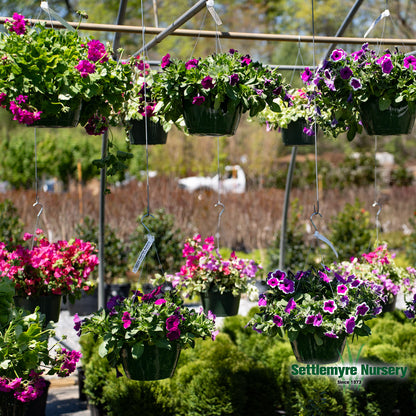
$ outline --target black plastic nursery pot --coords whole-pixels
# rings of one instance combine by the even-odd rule
[[[53,114],[48,115],[45,117],[41,117],[41,119],[36,121],[30,126],[42,128],[67,128],[76,127],[79,121],[82,104],[81,100],[78,106],[75,111],[70,111],[66,113],[62,113],[58,116]]]
[[[414,125],[416,114],[416,107],[414,102],[408,103],[409,102],[392,103],[390,107],[383,111],[379,110],[378,97],[371,97],[365,102],[361,103],[359,107],[362,123],[366,131],[370,135],[381,135],[379,136],[406,134],[410,134]]]
[[[164,348],[160,348],[155,345],[151,345],[145,344],[143,354],[137,359],[133,358],[129,349],[123,349],[121,355],[123,368],[127,377],[133,380],[141,381],[162,380],[173,376],[181,351],[180,346],[175,343],[171,344],[171,349]]]
[[[146,145],[146,133],[147,135],[147,145],[159,145],[166,144],[167,140],[167,132],[163,128],[162,123],[156,123],[150,120],[137,120],[133,119],[131,122],[131,128],[129,132],[129,140],[132,145]]]
[[[338,362],[342,356],[345,346],[347,335],[340,336],[337,338],[331,338],[324,335],[321,339],[323,344],[317,345],[314,334],[308,333],[305,334],[299,333],[297,339],[291,342],[292,349],[294,353],[296,360],[301,363],[313,363],[326,364]]]
[[[214,314],[219,317],[234,316],[238,314],[239,307],[241,295],[233,296],[232,291],[225,291],[222,295],[218,290],[214,289],[209,289],[208,291],[200,293],[201,300],[204,311],[207,315],[208,311],[210,311]]]
[[[289,123],[287,128],[281,128],[282,138],[283,142],[285,146],[314,145],[315,143],[315,136],[310,136],[303,132],[307,122],[303,119],[299,119],[290,123]]]
[[[221,108],[217,109],[212,108],[204,104],[198,105],[187,102],[185,102],[183,108],[183,115],[189,134],[204,136],[229,136],[234,135],[238,127],[241,116],[242,109],[241,106],[231,108],[225,111]]]
[[[91,295],[84,292],[82,292],[82,296],[73,303],[68,302],[68,310],[70,315],[72,316],[76,313],[81,316],[90,315],[98,310],[98,286]]]
[[[51,321],[55,322],[59,321],[61,306],[61,295],[53,295],[37,296],[15,296],[14,301],[16,306],[29,311],[30,312],[34,312],[36,307],[39,306],[39,312],[45,315],[45,319],[44,323],[45,325]]]

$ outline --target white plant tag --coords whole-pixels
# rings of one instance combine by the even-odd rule
[[[64,25],[68,30],[75,31],[75,29],[64,20],[60,15],[50,8],[47,1],[42,1],[40,7],[50,16],[51,16],[58,21]]]
[[[219,16],[216,12],[214,8],[214,0],[207,0],[206,4],[207,6],[207,8],[214,20],[217,25],[222,25],[222,22]]]
[[[145,245],[139,255],[133,268],[133,273],[137,273],[143,261],[155,240],[155,237],[151,234],[147,234],[147,241]]]

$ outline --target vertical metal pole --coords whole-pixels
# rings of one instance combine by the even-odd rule
[[[100,195],[99,218],[99,233],[98,237],[99,261],[98,303],[98,309],[105,307],[105,283],[104,279],[105,273],[105,203],[106,177],[106,166],[100,169]],[[120,25],[124,23],[127,4],[127,0],[120,0],[119,10],[117,20],[117,25]],[[102,136],[102,143],[101,156],[103,160],[107,156],[108,138],[108,132],[106,131]],[[120,38],[120,33],[116,31],[113,42],[113,48],[114,54],[117,54],[117,49],[119,48]]]
[[[292,147],[291,159],[286,180],[284,203],[283,209],[281,230],[280,243],[279,266],[279,270],[283,270],[285,266],[286,240],[287,218],[290,197],[290,193],[292,184],[293,174],[296,159],[297,149],[297,145]]]

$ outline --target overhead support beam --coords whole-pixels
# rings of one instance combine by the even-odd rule
[[[416,46],[416,39],[381,38],[347,37],[325,36],[312,36],[273,34],[238,32],[221,32],[200,30],[182,29],[177,29],[170,33],[171,36],[213,38],[250,40],[305,43],[316,43],[329,44],[333,43],[338,44],[361,44],[365,43],[374,44],[380,44],[381,40],[384,45]],[[153,27],[131,26],[87,23],[69,22],[70,25],[80,30],[89,31],[98,31],[128,33],[143,33],[143,29],[146,34],[160,34],[167,29]],[[32,23],[45,23],[47,27],[64,28],[61,22],[32,19],[27,19]],[[13,19],[10,17],[0,17],[0,23],[4,23],[6,19]]]

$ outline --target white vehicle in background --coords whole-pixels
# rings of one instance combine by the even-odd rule
[[[225,173],[219,179],[217,173],[215,176],[211,177],[196,176],[183,178],[178,180],[179,187],[190,192],[194,192],[213,191],[218,192],[218,187],[220,184],[220,193],[244,193],[246,189],[246,177],[242,168],[239,165],[225,166]]]

